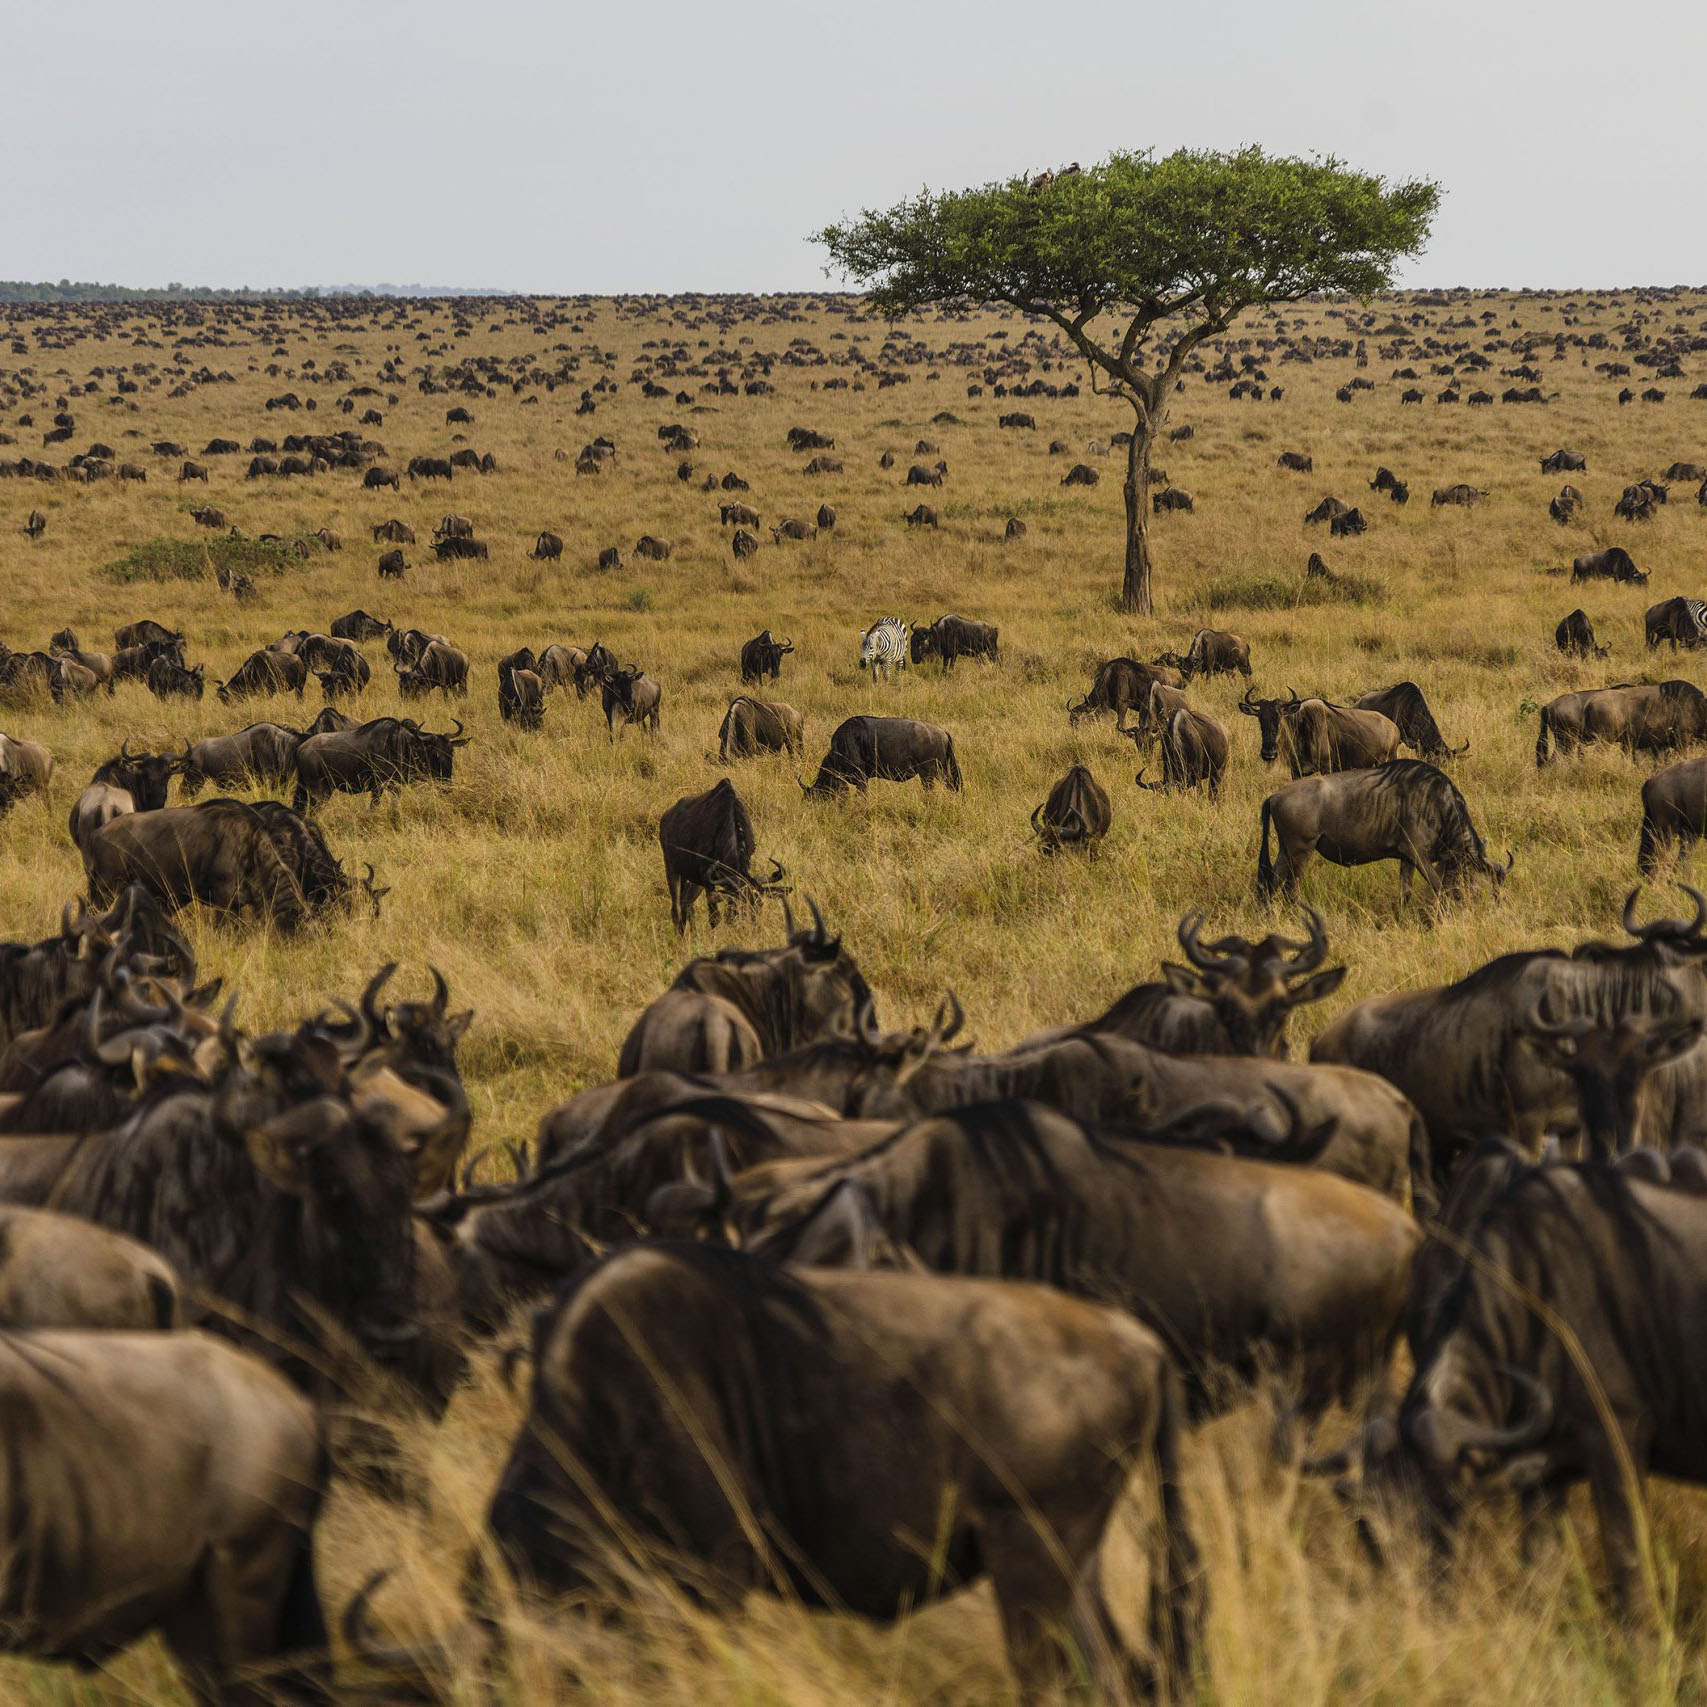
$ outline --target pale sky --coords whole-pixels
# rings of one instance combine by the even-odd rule
[[[1384,177],[1433,176],[1448,192],[1430,246],[1403,283],[1538,286],[1707,283],[1707,236],[1700,203],[1707,130],[1695,85],[1707,56],[1707,3],[1668,0],[1615,9],[1581,0],[1447,0],[1402,7],[1379,0],[1225,0],[1210,6],[1107,0],[967,5],[834,0],[601,0],[537,6],[510,0],[123,0],[79,0],[75,7],[12,4],[4,12],[7,158],[0,278],[234,285],[418,282],[558,293],[825,289],[824,258],[809,232],[859,208],[1130,148],[1259,144],[1276,153],[1331,153]]]

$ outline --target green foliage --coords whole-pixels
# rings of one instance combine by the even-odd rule
[[[1336,604],[1366,606],[1383,604],[1388,592],[1380,582],[1363,576],[1340,574],[1332,581],[1316,578],[1288,582],[1277,577],[1249,576],[1227,576],[1211,581],[1206,590],[1205,601],[1210,611],[1295,609]]]
[[[633,587],[628,593],[624,601],[625,609],[639,613],[647,612],[653,608],[653,601],[650,593],[645,587]]]
[[[234,570],[252,575],[280,575],[300,566],[301,561],[283,544],[225,537],[204,539],[176,540],[159,537],[136,544],[122,558],[101,566],[99,574],[119,584],[214,580],[220,570]],[[307,542],[311,551],[319,550],[318,542],[311,538]]]

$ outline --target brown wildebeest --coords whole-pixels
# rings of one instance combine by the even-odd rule
[[[1637,569],[1627,550],[1616,546],[1595,552],[1581,555],[1574,559],[1570,578],[1573,583],[1595,579],[1608,579],[1619,582],[1645,586],[1649,578],[1648,572]]]
[[[1460,893],[1470,876],[1487,875],[1497,891],[1511,867],[1511,858],[1503,869],[1489,861],[1461,793],[1444,773],[1422,760],[1399,759],[1372,768],[1306,777],[1283,786],[1263,802],[1257,884],[1259,898],[1268,899],[1278,890],[1295,898],[1299,874],[1317,853],[1337,865],[1352,866],[1393,859],[1399,861],[1401,902],[1408,901],[1412,871],[1421,871],[1436,897]],[[1270,827],[1274,829],[1278,852],[1270,854]]]
[[[1596,638],[1592,624],[1586,613],[1579,607],[1560,622],[1555,632],[1556,649],[1569,656],[1603,658],[1609,655],[1610,647],[1596,646]]]
[[[773,858],[771,875],[762,882],[749,873],[755,845],[750,815],[731,782],[725,777],[704,793],[682,797],[661,815],[659,830],[673,923],[679,934],[685,933],[695,900],[704,893],[712,930],[719,924],[719,910],[755,909],[766,896],[783,894],[784,867]]]
[[[1487,492],[1475,488],[1466,483],[1461,482],[1447,487],[1434,489],[1431,498],[1431,507],[1452,506],[1470,507],[1488,496]]]
[[[1230,749],[1227,730],[1217,719],[1185,706],[1172,712],[1159,731],[1163,770],[1161,782],[1145,783],[1141,768],[1134,779],[1138,786],[1152,791],[1188,790],[1206,784],[1211,801],[1218,799]]]
[[[1692,649],[1707,642],[1707,602],[1686,596],[1675,596],[1651,606],[1645,614],[1644,624],[1646,646],[1651,649],[1668,640],[1674,652],[1681,646]]]
[[[940,779],[952,791],[961,792],[963,783],[952,736],[940,726],[912,719],[861,715],[845,719],[832,734],[829,747],[812,785],[800,784],[809,799],[831,798],[850,786],[863,793],[871,780],[907,781],[917,776],[927,791]]]
[[[1353,702],[1352,710],[1377,712],[1390,719],[1399,730],[1400,740],[1421,758],[1437,763],[1463,755],[1469,748],[1468,740],[1458,748],[1448,748],[1420,689],[1414,682],[1405,681],[1361,696]]]
[[[1099,665],[1091,687],[1080,700],[1067,704],[1070,726],[1076,726],[1084,718],[1111,713],[1115,715],[1117,728],[1124,729],[1126,711],[1147,706],[1149,701],[1151,684],[1159,681],[1175,689],[1183,686],[1183,678],[1178,670],[1165,666],[1146,664],[1129,656],[1107,660]]]
[[[1696,844],[1707,832],[1707,757],[1677,762],[1658,771],[1645,782],[1642,789],[1642,818],[1637,859],[1638,867],[1644,876],[1652,876],[1663,848],[1676,843],[1681,859],[1687,860]]]
[[[774,640],[768,628],[742,645],[739,664],[742,681],[751,684],[756,684],[767,678],[775,681],[779,677],[782,657],[794,651],[792,639],[779,642]]]
[[[563,542],[560,537],[549,531],[543,531],[538,535],[533,549],[529,554],[531,559],[537,561],[557,561],[562,557]]]
[[[1107,793],[1083,764],[1075,764],[1055,783],[1048,796],[1031,814],[1031,824],[1044,854],[1053,855],[1068,847],[1082,848],[1094,859],[1111,823],[1111,806]]]
[[[719,731],[719,758],[726,763],[732,758],[752,757],[765,752],[786,752],[797,759],[803,749],[803,718],[794,707],[778,702],[767,702],[742,694],[731,701]]]
[[[1686,681],[1670,681],[1658,684],[1624,685],[1559,697],[1541,708],[1536,754],[1538,768],[1548,762],[1547,742],[1550,731],[1557,751],[1565,754],[1575,745],[1593,742],[1615,742],[1629,751],[1667,752],[1707,739],[1707,695]]]
[[[662,688],[654,679],[642,673],[637,666],[630,665],[610,672],[601,679],[602,701],[609,737],[613,743],[622,730],[632,723],[655,734],[658,730]]]

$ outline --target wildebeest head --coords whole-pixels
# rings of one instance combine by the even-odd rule
[[[798,929],[786,894],[781,898],[788,935],[788,950],[799,954],[804,974],[800,995],[802,1014],[801,1032],[805,1035],[820,1035],[849,1028],[856,1017],[867,1012],[875,1025],[875,1008],[872,993],[852,956],[844,950],[841,935],[830,936],[818,903],[809,896],[806,901],[813,919],[811,929]],[[845,1018],[849,1023],[845,1028],[840,1022]]]
[[[403,721],[401,726],[408,734],[413,762],[417,772],[435,781],[448,781],[452,779],[455,750],[471,743],[472,738],[464,734],[462,721],[454,719],[455,729],[452,733],[437,734],[423,730],[418,723],[411,719]]]
[[[445,1072],[456,1072],[455,1048],[473,1017],[473,1009],[450,1015],[448,1008],[448,986],[440,970],[433,968],[434,996],[430,1002],[408,1000],[381,1007],[378,995],[397,970],[395,961],[383,966],[363,991],[359,1010],[376,1045],[393,1045],[405,1050],[410,1061]]]
[[[1341,985],[1346,967],[1320,969],[1327,955],[1327,939],[1320,915],[1306,908],[1308,939],[1299,942],[1272,933],[1256,944],[1241,936],[1229,936],[1205,945],[1199,940],[1204,916],[1194,909],[1181,919],[1177,938],[1190,966],[1163,963],[1163,976],[1173,994],[1196,997],[1212,1005],[1237,1054],[1285,1055],[1284,1029],[1293,1008],[1328,997]]]
[[[137,810],[157,810],[167,806],[170,781],[180,768],[182,762],[177,756],[145,753],[130,755],[126,737],[119,755],[99,768],[93,780],[110,782],[130,792]]]
[[[585,675],[592,680],[603,682],[616,673],[617,667],[615,657],[603,646],[602,641],[596,640],[587,652],[582,668]]]
[[[1270,763],[1278,757],[1280,737],[1283,720],[1295,713],[1301,702],[1295,691],[1289,687],[1287,699],[1268,698],[1260,699],[1256,697],[1254,688],[1247,689],[1239,704],[1239,711],[1258,718],[1261,737],[1261,761]]]

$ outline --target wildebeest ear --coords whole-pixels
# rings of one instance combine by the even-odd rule
[[[453,1044],[460,1039],[471,1023],[474,1017],[474,1010],[470,1009],[447,1018],[446,1027]]]
[[[1201,994],[1203,987],[1201,975],[1195,970],[1175,963],[1163,962],[1161,966],[1164,981],[1172,994],[1184,996]]]
[[[1326,969],[1309,977],[1291,991],[1292,1000],[1297,1004],[1305,1004],[1326,998],[1337,990],[1347,971],[1347,967],[1341,966]]]

